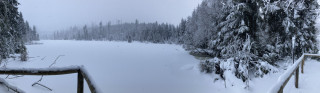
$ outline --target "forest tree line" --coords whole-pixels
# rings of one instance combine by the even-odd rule
[[[137,20],[133,23],[122,23],[118,22],[117,24],[113,24],[110,22],[104,24],[100,21],[99,25],[92,24],[90,27],[86,25],[82,27],[79,27],[75,26],[65,30],[62,30],[54,32],[54,36],[53,37],[54,39],[67,40],[103,40],[130,41],[146,41],[156,43],[165,43],[171,41],[173,41],[174,32],[176,31],[176,27],[174,25],[170,24],[160,23],[156,22],[152,23],[141,23]]]
[[[0,62],[4,59],[8,58],[13,54],[21,54],[21,60],[26,62],[27,58],[27,51],[25,45],[25,43],[30,42],[34,40],[39,40],[39,36],[36,31],[36,27],[30,28],[29,23],[24,20],[21,12],[18,12],[18,7],[19,3],[15,0],[1,0],[0,3]]]
[[[244,81],[247,81],[251,75],[257,77],[268,73],[272,70],[269,65],[276,66],[278,61],[290,56],[294,56],[297,58],[303,54],[301,53],[314,53],[318,52],[316,37],[317,31],[315,27],[315,21],[318,15],[317,10],[319,7],[317,0],[204,0],[192,13],[192,15],[185,19],[182,19],[180,24],[177,27],[171,24],[157,23],[139,23],[138,20],[134,23],[112,24],[110,22],[104,25],[101,23],[98,25],[93,25],[90,27],[73,27],[69,29],[55,32],[54,35],[54,39],[98,40],[142,41],[158,43],[175,43],[184,45],[185,49],[189,50],[194,54],[199,54],[206,55],[220,59],[219,61],[207,61],[201,65],[209,72],[214,72],[223,78],[223,70],[233,69],[236,76]],[[221,63],[228,59],[233,65],[226,68],[222,67]],[[292,50],[292,41],[294,36],[295,38],[295,48]],[[293,51],[295,55],[291,55]]]

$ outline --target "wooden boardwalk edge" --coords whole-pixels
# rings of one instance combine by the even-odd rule
[[[97,91],[97,88],[91,77],[88,74],[88,73],[84,67],[85,66],[70,66],[68,67],[59,67],[41,68],[0,68],[0,74],[17,75],[60,75],[69,74],[78,73],[78,84],[77,93],[83,93],[83,79],[86,80],[87,83],[91,92],[92,93],[101,93]]]

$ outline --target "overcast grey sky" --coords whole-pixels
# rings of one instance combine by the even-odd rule
[[[28,20],[31,25],[36,25],[41,32],[40,33],[46,32],[50,32],[76,25],[81,26],[85,24],[98,23],[101,21],[105,23],[108,21],[116,22],[116,20],[121,20],[124,22],[132,22],[136,19],[140,20],[140,22],[156,22],[154,21],[162,22],[166,22],[174,24],[178,24],[182,18],[189,16],[202,0],[17,0],[20,2],[19,9],[23,14],[25,20]]]

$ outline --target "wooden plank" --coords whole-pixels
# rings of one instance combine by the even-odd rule
[[[281,86],[280,91],[279,89],[278,93],[283,93],[283,89],[285,89]]]
[[[83,76],[80,70],[78,72],[78,76],[77,89],[77,93],[83,93],[83,84],[84,86]]]
[[[87,73],[84,68],[79,69],[82,71],[80,71],[86,81],[89,88],[91,92],[92,93],[99,93],[96,88],[94,84],[91,80],[89,76],[88,77]]]
[[[290,75],[282,85],[279,90],[278,93],[283,93],[283,91],[286,85],[292,76],[293,75],[293,71]]]
[[[320,54],[305,54],[307,53],[303,54],[305,56],[316,57],[320,57]]]
[[[81,67],[77,67],[73,66],[72,67],[68,67],[52,68],[42,68],[38,69],[30,68],[0,68],[0,74],[4,74],[17,75],[59,75],[68,74],[77,73],[80,68]]]
[[[295,87],[298,88],[299,78],[299,66],[296,70],[295,75]]]
[[[287,73],[291,73],[287,76],[285,76],[285,81],[280,83],[275,84],[278,85],[280,84],[282,86],[278,87],[274,87],[272,88],[272,92],[270,91],[268,92],[273,93],[277,91],[277,93],[283,93],[283,91],[286,85],[290,79],[297,69],[298,67],[299,69],[299,65],[300,65],[302,61],[300,61],[304,58],[303,57],[302,55],[293,65],[295,67],[287,69],[289,71],[291,71]],[[282,77],[282,76],[283,75],[279,76]]]
[[[303,75],[304,71],[304,65],[305,61],[304,63],[305,55],[303,59],[302,58],[301,68],[301,72]]]

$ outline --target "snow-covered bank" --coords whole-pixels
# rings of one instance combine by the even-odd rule
[[[7,67],[13,67],[44,68],[50,65],[57,59],[56,63],[52,67],[62,67],[74,65],[84,65],[100,89],[104,93],[210,93],[214,92],[223,93],[264,93],[277,81],[278,77],[281,73],[271,74],[266,75],[262,78],[255,78],[249,82],[250,88],[248,89],[244,89],[244,83],[233,75],[228,75],[226,83],[227,87],[224,86],[224,81],[220,80],[216,81],[214,80],[217,76],[200,73],[198,66],[199,60],[198,60],[192,56],[179,45],[157,44],[133,42],[134,43],[120,42],[98,41],[52,41],[51,40],[38,42],[44,44],[27,45],[30,58],[28,62],[22,62],[11,60],[8,61]],[[13,79],[5,79],[11,84],[29,93],[75,93],[77,89],[77,74],[69,74],[71,75],[45,76],[40,83],[50,87],[54,91],[50,91],[40,86],[30,86],[41,78],[39,76],[25,76]],[[85,92],[89,93],[88,87],[85,82]],[[0,77],[5,78],[6,74]]]

